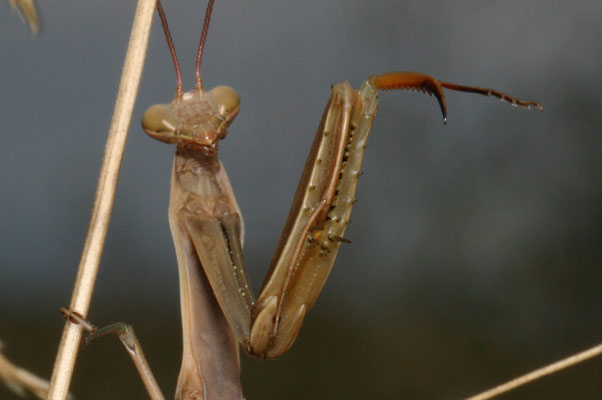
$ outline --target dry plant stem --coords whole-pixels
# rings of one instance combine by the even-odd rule
[[[47,396],[49,385],[47,381],[26,370],[19,367],[11,362],[0,352],[0,380],[4,382],[12,391],[21,396],[25,397],[27,393],[31,393],[41,399]]]
[[[139,0],[137,6],[113,116],[110,128],[92,216],[69,308],[85,317],[88,311],[112,208],[116,186],[128,130],[144,63],[155,4],[155,0]],[[63,333],[54,367],[48,399],[55,400],[63,400],[67,395],[83,328],[80,325],[67,321]]]
[[[467,400],[484,400],[492,398],[538,379],[577,364],[586,360],[602,354],[602,343],[589,349],[571,356],[559,361],[541,368],[519,377],[479,394],[466,399]]]
[[[33,34],[37,34],[40,29],[40,24],[38,15],[33,0],[8,0],[8,1],[12,9],[17,9],[20,14],[24,20],[28,24],[30,29]]]

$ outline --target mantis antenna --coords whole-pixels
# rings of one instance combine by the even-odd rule
[[[204,91],[201,75],[200,69],[201,67],[202,55],[210,21],[214,0],[209,0],[205,16],[203,29],[198,50],[196,61],[195,89],[197,90]]]
[[[175,98],[181,99],[183,95],[183,84],[180,66],[177,57],[175,49],[166,18],[165,14],[160,1],[158,0],[156,4],[158,13],[162,23],[163,29],[165,34],[169,49],[174,65],[176,71],[177,85],[176,91]]]
[[[160,0],[157,0],[157,9],[163,28],[174,65],[176,71],[177,83],[175,98],[182,98],[183,94],[183,84],[179,62],[177,56],[164,11]],[[201,69],[202,56],[207,34],[211,16],[214,0],[210,0],[208,4],[205,16],[203,29],[197,54],[196,61],[195,90],[203,92],[204,90],[200,69]]]

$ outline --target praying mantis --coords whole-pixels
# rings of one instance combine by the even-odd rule
[[[354,242],[343,246],[327,284],[291,350],[275,362],[260,362],[242,356],[244,394],[250,398],[396,398],[398,392],[409,398],[461,397],[577,348],[595,336],[596,282],[578,250],[566,254],[570,237],[597,256],[599,237],[588,240],[586,219],[573,222],[563,235],[564,219],[598,209],[591,193],[597,186],[599,126],[595,80],[596,8],[537,2],[485,4],[409,1],[335,1],[296,5],[292,12],[277,2],[218,2],[204,58],[203,75],[208,89],[223,82],[237,88],[243,107],[220,150],[246,221],[245,255],[253,284],[262,282],[252,273],[265,272],[332,82],[349,79],[355,89],[372,73],[399,68],[427,72],[443,79],[505,89],[510,93],[545,100],[547,114],[527,113],[478,97],[446,92],[450,122],[444,128],[432,98],[416,93],[382,92],[351,222],[345,236]],[[6,356],[48,378],[58,336],[57,306],[67,303],[90,206],[127,32],[132,3],[114,2],[111,6],[88,3],[64,15],[60,7],[39,10],[46,30],[32,42],[27,29],[10,12],[2,13],[3,83],[3,183],[12,189],[3,192],[2,331]],[[181,350],[175,257],[166,219],[169,173],[174,149],[132,129],[122,170],[117,201],[90,318],[97,323],[122,319],[135,324],[155,373],[167,395],[174,392]],[[146,398],[132,366],[106,353],[118,345],[109,339],[80,351],[72,391],[86,398]],[[146,105],[170,101],[173,71],[160,30],[155,29],[134,125],[139,122]],[[193,58],[198,39],[201,1],[167,8],[181,61],[192,86]],[[588,364],[559,391],[574,397],[571,387],[591,388],[586,397],[598,397]],[[542,397],[560,387],[552,381],[527,390]],[[28,56],[9,61],[15,44],[20,44]],[[577,319],[578,335],[570,334],[564,315]],[[34,119],[30,105],[33,91],[39,95]],[[54,321],[54,328],[32,323],[37,320]],[[8,30],[12,21],[23,39]],[[463,360],[461,368],[450,368],[455,360]],[[554,327],[541,333],[542,322]],[[100,18],[86,18],[88,9]],[[14,398],[0,389],[0,398]],[[475,356],[473,349],[490,349]],[[590,228],[597,219],[589,214]]]
[[[258,297],[254,299],[246,272],[242,252],[244,225],[227,174],[217,157],[219,141],[225,138],[227,130],[240,108],[238,96],[232,88],[221,86],[205,92],[201,77],[201,61],[213,4],[210,0],[208,6],[197,57],[195,90],[184,93],[179,65],[161,5],[157,5],[176,71],[177,87],[173,103],[151,106],[143,115],[142,126],[146,133],[159,141],[176,144],[177,150],[173,166],[169,218],[179,266],[184,349],[176,395],[176,399],[243,399],[238,344],[248,355],[263,359],[275,358],[285,353],[294,342],[307,311],[313,306],[330,272],[341,244],[349,242],[344,235],[348,223],[367,139],[378,107],[378,90],[420,90],[436,97],[445,122],[447,114],[443,88],[493,96],[519,107],[543,109],[538,103],[520,100],[495,90],[451,84],[421,73],[397,72],[373,75],[356,91],[346,81],[334,86],[312,146],[279,243]],[[146,363],[133,336],[123,324],[98,330],[89,328],[93,337],[117,331],[138,364],[145,364],[140,370],[152,398],[163,398]],[[65,314],[75,323],[87,324],[82,318],[66,310]]]

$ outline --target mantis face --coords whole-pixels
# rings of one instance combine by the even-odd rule
[[[142,127],[147,134],[157,140],[167,143],[177,143],[178,149],[202,152],[206,157],[211,157],[217,154],[219,140],[225,138],[228,128],[240,109],[240,103],[238,95],[235,90],[227,86],[219,86],[207,92],[200,90],[195,90],[176,97],[170,104],[159,104],[149,107],[144,114],[142,120]]]

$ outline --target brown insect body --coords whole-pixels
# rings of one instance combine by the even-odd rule
[[[179,65],[161,6],[157,4],[176,69],[178,82],[175,98],[170,105],[154,105],[145,112],[142,123],[144,129],[152,138],[177,145],[177,151],[173,166],[169,218],[179,266],[183,331],[183,359],[177,387],[176,399],[242,399],[238,343],[249,355],[260,358],[275,358],[286,352],[295,340],[307,311],[313,306],[329,275],[341,243],[349,242],[344,236],[353,204],[362,160],[371,126],[377,111],[379,90],[402,89],[419,90],[436,96],[445,120],[446,106],[442,88],[495,96],[516,106],[542,108],[539,104],[516,99],[494,90],[457,85],[440,81],[428,75],[412,72],[395,72],[372,76],[356,91],[346,82],[334,85],[315,137],[279,242],[256,301],[250,288],[243,257],[244,224],[227,175],[217,156],[219,140],[223,139],[240,106],[238,95],[229,87],[219,86],[205,93],[200,76],[200,61],[213,1],[210,1],[197,57],[196,90],[183,94]]]

